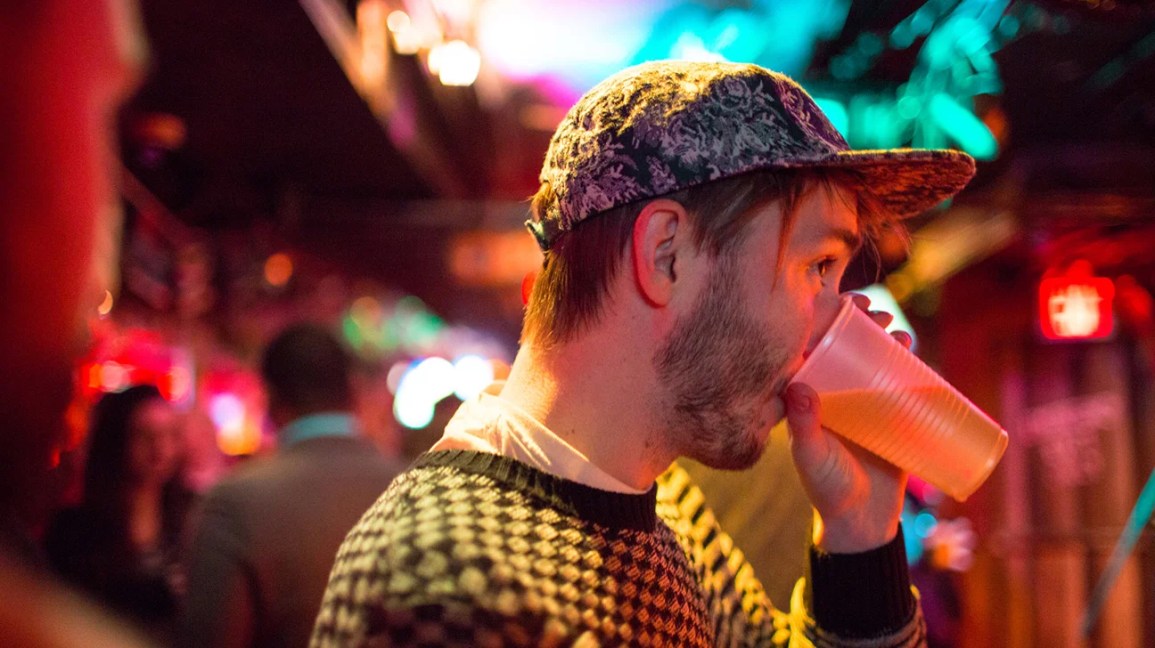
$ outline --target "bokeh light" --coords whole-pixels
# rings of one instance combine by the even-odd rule
[[[294,269],[292,261],[288,254],[281,252],[270,255],[267,259],[264,266],[264,276],[266,281],[270,286],[277,287],[282,287],[288,283],[292,276]]]

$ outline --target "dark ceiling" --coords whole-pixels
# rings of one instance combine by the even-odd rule
[[[179,217],[194,225],[217,226],[255,217],[266,217],[276,210],[277,196],[287,190],[309,194],[429,198],[431,191],[391,146],[383,128],[354,89],[300,5],[292,1],[190,2],[146,0],[141,9],[151,47],[152,71],[126,113],[125,157],[129,167],[143,179]],[[186,139],[168,146],[140,133],[136,123],[155,113],[176,115],[184,122]]]
[[[444,281],[444,245],[449,233],[474,227],[517,224],[522,209],[516,202],[534,192],[536,172],[550,133],[522,126],[521,112],[542,100],[532,87],[513,93],[499,109],[482,110],[471,89],[445,88],[429,77],[414,57],[393,56],[393,71],[409,117],[416,121],[423,151],[435,166],[415,164],[412,151],[402,151],[351,84],[299,2],[291,0],[142,0],[141,9],[152,52],[151,74],[122,115],[122,149],[126,168],[143,182],[179,221],[214,232],[263,223],[283,238],[437,301],[435,285]],[[998,160],[983,164],[971,192],[983,196],[1016,191],[1014,203],[1032,218],[1046,218],[1037,205],[1062,208],[1066,194],[1097,208],[1085,195],[1112,194],[1129,203],[1109,216],[1155,242],[1151,197],[1155,190],[1155,12],[1149,3],[1118,2],[1114,11],[1084,9],[1082,2],[1053,0],[1046,2],[1012,2],[1009,10],[1024,18],[1022,33],[995,53],[1004,92],[987,100],[1006,116],[1010,135]],[[910,0],[853,2],[841,35],[818,46],[806,77],[826,79],[829,62],[865,32],[885,33],[924,3]],[[910,49],[881,56],[863,78],[864,83],[901,83],[914,63]],[[175,115],[184,128],[173,133],[157,115]],[[453,200],[448,210],[430,209],[428,199]],[[481,200],[498,201],[483,209],[469,208]],[[735,4],[713,2],[712,10]]]

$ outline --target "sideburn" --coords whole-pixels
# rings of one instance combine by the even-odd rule
[[[693,448],[693,458],[716,467],[737,468],[751,465],[761,453],[762,447],[751,440],[747,444],[751,413],[742,406],[773,391],[772,379],[777,370],[775,359],[768,355],[769,339],[767,332],[733,300],[740,293],[737,255],[726,254],[718,257],[707,287],[691,313],[682,317],[654,356],[656,371],[671,398],[665,415],[667,431],[681,447]]]

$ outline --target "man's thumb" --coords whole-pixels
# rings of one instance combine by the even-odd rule
[[[820,427],[819,414],[819,400],[817,392],[809,386],[801,383],[791,383],[785,393],[785,399],[786,416],[792,442],[795,447],[795,452],[801,451],[808,454],[814,451],[809,449],[819,438]]]

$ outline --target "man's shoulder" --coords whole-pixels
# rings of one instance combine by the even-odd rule
[[[227,470],[223,476],[209,489],[207,494],[210,498],[230,495],[237,492],[247,492],[255,485],[267,480],[278,473],[284,459],[277,454],[272,453],[242,458]]]
[[[490,478],[487,474],[464,471],[454,466],[430,464],[421,457],[414,462],[398,470],[385,494],[385,499],[394,502],[404,502],[414,500],[422,500],[428,503],[441,500],[460,501],[478,499],[492,499],[495,495],[510,487],[501,482]],[[489,495],[477,495],[484,491]],[[446,514],[446,509],[437,509]]]
[[[407,460],[399,456],[386,453],[367,439],[359,437],[335,437],[309,440],[292,445],[270,458],[277,460],[269,463],[268,472],[284,470],[291,466],[299,470],[307,470],[311,467],[323,466],[322,470],[331,470],[334,465],[341,466],[341,470],[333,476],[338,476],[351,470],[365,470],[373,472],[387,472],[394,476],[402,472],[409,464]]]
[[[379,473],[394,477],[406,468],[408,462],[398,457],[388,456],[366,441],[358,439],[321,439],[302,443],[264,455],[246,460],[231,471],[218,482],[217,486],[226,490],[243,490],[256,487],[265,483],[297,478],[302,473],[315,473],[327,475],[336,480],[363,472]]]
[[[474,528],[499,530],[510,516],[526,515],[538,505],[525,489],[488,472],[464,469],[440,458],[423,456],[399,474],[357,525],[365,535],[382,535],[390,537],[386,545],[401,546],[418,539],[413,526],[418,523],[425,527],[468,529]]]

